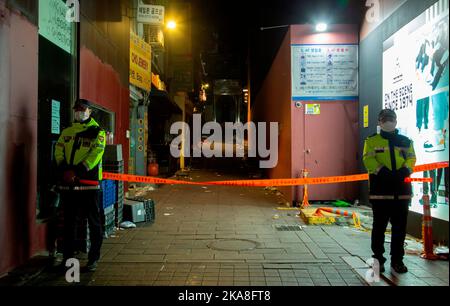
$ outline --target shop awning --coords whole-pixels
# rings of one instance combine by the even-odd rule
[[[152,88],[150,95],[150,101],[149,108],[150,116],[160,116],[169,117],[174,114],[182,114],[182,111],[178,105],[171,99],[166,91],[162,91],[155,88]]]

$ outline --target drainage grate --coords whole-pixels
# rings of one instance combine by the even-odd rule
[[[278,231],[301,231],[302,229],[302,227],[297,225],[276,225],[275,228]]]

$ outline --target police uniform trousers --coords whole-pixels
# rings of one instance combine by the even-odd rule
[[[407,221],[409,209],[410,200],[371,200],[373,215],[373,220],[372,241],[371,245],[374,256],[373,257],[383,264],[387,261],[383,256],[385,252],[385,234],[389,221],[392,226],[391,249],[391,263],[397,263],[402,262],[405,253],[404,250],[404,244],[406,236]]]
[[[100,208],[100,191],[96,190],[90,190],[88,191],[65,191],[61,193],[61,199],[64,217],[64,223],[63,246],[64,260],[66,260],[74,257],[75,249],[75,242],[77,234],[77,228],[78,220],[82,220],[87,218],[89,227],[89,238],[91,243],[88,258],[90,262],[100,260],[100,252],[103,240],[103,231],[101,223]]]

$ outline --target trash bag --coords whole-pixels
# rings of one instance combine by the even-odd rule
[[[120,228],[128,229],[132,228],[136,228],[136,224],[133,224],[135,223],[128,221],[124,221],[126,222],[122,222],[120,225]]]

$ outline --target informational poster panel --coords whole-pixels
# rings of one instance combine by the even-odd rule
[[[66,16],[68,9],[64,1],[58,0],[41,0],[39,3],[39,34],[47,39],[68,53],[72,54],[73,52],[72,48],[73,24],[66,20]]]
[[[60,108],[61,108],[60,104],[61,104],[59,101],[53,100],[51,102],[51,115],[52,119],[51,124],[51,133],[57,135],[61,134],[60,133],[60,119],[61,121],[60,114]]]
[[[292,45],[292,94],[293,100],[353,100],[358,98],[358,45]]]
[[[383,108],[389,108],[395,110],[398,116],[398,128],[401,134],[405,135],[413,140],[418,164],[424,164],[436,162],[444,162],[449,160],[449,123],[448,119],[449,109],[449,13],[447,0],[447,6],[433,6],[397,32],[384,43],[383,64]],[[414,192],[414,198],[411,209],[422,214],[423,210],[421,197],[424,193],[430,195],[432,208],[432,216],[449,221],[448,196],[448,169],[429,171],[414,176],[419,177],[425,176],[433,178],[433,183],[413,184]]]

